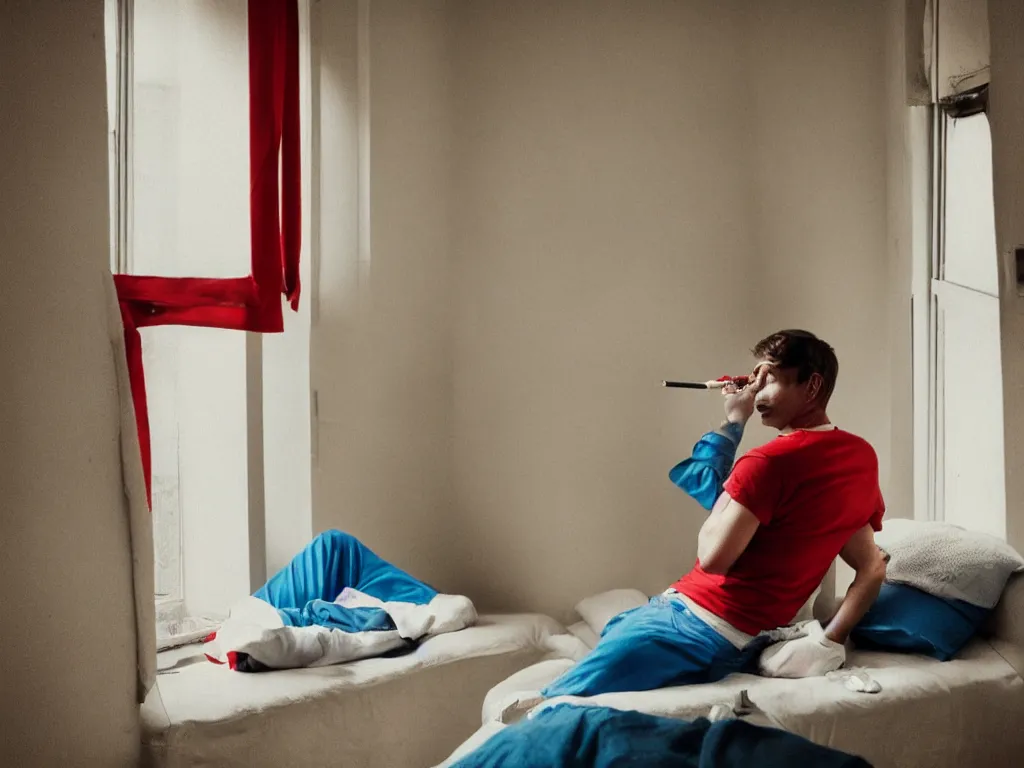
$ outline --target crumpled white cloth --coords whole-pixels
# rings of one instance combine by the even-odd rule
[[[799,678],[824,676],[841,668],[846,662],[846,651],[844,646],[827,638],[821,625],[816,619],[770,632],[769,636],[774,642],[762,652],[758,662],[759,673],[764,676],[782,678]]]
[[[398,602],[385,602],[347,587],[335,602],[350,608],[375,607],[383,609],[395,624],[395,628],[354,632],[318,625],[303,627],[285,626],[280,614],[273,606],[254,596],[244,598],[234,605],[228,618],[217,632],[215,638],[205,644],[204,652],[211,661],[230,664],[233,669],[238,654],[245,654],[269,669],[288,669],[334,665],[379,656],[404,646],[409,641],[460,630],[475,623],[478,616],[470,599],[460,595],[437,594],[428,604],[422,606]]]

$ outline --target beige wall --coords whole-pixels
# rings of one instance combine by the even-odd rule
[[[867,438],[879,452],[882,486],[888,483],[890,430],[888,323],[889,276],[886,242],[886,88],[884,17],[881,4],[777,0],[760,4],[745,16],[750,59],[751,97],[750,139],[755,147],[751,176],[756,247],[750,267],[759,295],[755,305],[762,327],[807,327],[832,343],[840,360],[840,376],[830,411],[835,422]]]
[[[760,329],[748,310],[758,290],[749,277],[755,242],[750,189],[749,78],[740,51],[743,29],[737,4],[650,2],[642,4],[575,2],[465,2],[455,20],[456,154],[455,171],[455,452],[460,578],[485,605],[561,612],[582,596],[613,586],[662,589],[689,566],[703,512],[667,480],[667,470],[688,453],[697,434],[720,421],[719,403],[712,396],[659,389],[662,378],[705,377],[750,367],[746,352]]]
[[[887,240],[889,168],[885,8],[837,2],[748,3],[565,1],[373,3],[361,49],[358,3],[323,4],[323,234],[318,317],[314,317],[312,378],[319,402],[314,529],[341,526],[441,587],[466,591],[487,608],[565,611],[577,598],[610,586],[660,589],[690,566],[703,511],[667,481],[667,471],[721,415],[716,397],[660,390],[661,378],[712,375],[749,367],[748,348],[762,335],[783,325],[809,326],[837,345],[843,368],[834,417],[873,442],[881,457],[884,488],[898,510],[910,504],[910,477],[891,479],[890,465],[906,463],[906,444],[893,453],[892,390],[906,385],[891,363],[904,353],[889,346],[907,306],[897,245]],[[771,437],[756,427],[749,444]]]
[[[314,531],[337,526],[358,535],[379,552],[441,588],[466,587],[453,581],[450,541],[459,534],[448,529],[452,506],[451,355],[448,190],[450,125],[447,20],[444,3],[389,0],[361,2],[315,2],[314,14],[320,14],[321,245],[316,269],[319,287],[311,335],[311,380],[319,411],[314,437]]]
[[[0,717],[3,723],[3,763],[10,765],[124,766],[134,764],[138,750],[138,712],[135,702],[135,642],[128,535],[120,469],[116,383],[106,322],[103,275],[109,264],[103,1],[11,0],[0,10],[0,111],[4,121],[0,187],[3,276],[0,283],[0,583],[4,619],[0,624]]]
[[[1005,451],[1006,473],[1006,529],[1008,542],[1024,551],[1024,477],[1019,470],[1024,463],[1024,369],[1024,300],[1016,289],[1013,248],[1024,244],[1024,150],[1019,139],[1024,132],[1024,68],[1021,64],[1024,16],[1017,0],[988,0],[991,52],[991,77],[989,117],[992,137],[997,240],[1001,261],[1000,279]]]
[[[466,5],[457,24],[456,278],[455,371],[457,511],[467,553],[465,578],[486,602],[510,608],[536,605],[555,612],[587,593],[618,584],[658,590],[690,565],[703,512],[668,483],[664,473],[719,416],[717,402],[694,394],[657,391],[662,376],[706,375],[749,364],[745,352],[761,335],[781,327],[809,327],[835,344],[844,367],[834,406],[835,420],[867,437],[879,450],[884,484],[889,475],[890,397],[887,302],[885,65],[882,9],[844,3],[776,2],[759,4],[643,3],[643,13],[619,3],[472,3]],[[771,436],[759,427],[752,430],[751,444]]]

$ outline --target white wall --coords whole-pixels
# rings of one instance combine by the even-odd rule
[[[892,390],[907,383],[892,371],[890,341],[907,298],[887,281],[905,267],[887,240],[887,120],[884,7],[832,2],[743,3],[567,1],[377,3],[361,18],[358,2],[320,4],[322,38],[323,240],[319,267],[320,307],[313,326],[312,377],[319,401],[314,528],[345,527],[417,574],[471,594],[485,608],[565,611],[579,597],[610,586],[661,589],[691,565],[703,511],[667,481],[667,471],[722,414],[714,396],[660,390],[660,379],[747,371],[751,344],[782,325],[808,326],[836,345],[843,365],[834,418],[873,442],[882,460],[883,490],[899,486],[897,508],[909,506],[910,477],[890,482]],[[750,445],[771,436],[756,427]]]
[[[720,404],[713,396],[659,389],[663,378],[707,377],[750,369],[747,352],[762,329],[748,309],[758,290],[750,275],[755,244],[750,191],[749,79],[742,56],[742,10],[738,4],[652,2],[642,5],[583,2],[463,3],[455,19],[456,146],[454,187],[455,233],[455,451],[460,579],[487,606],[565,611],[578,597],[614,586],[662,589],[690,566],[703,511],[667,481],[668,468],[688,454],[696,436],[721,420]]]
[[[664,375],[713,375],[749,363],[745,353],[758,338],[781,327],[808,327],[835,344],[843,367],[833,409],[836,422],[869,438],[880,454],[883,485],[889,475],[890,401],[887,298],[884,51],[882,9],[844,3],[775,2],[758,4],[646,3],[642,14],[619,3],[497,4],[467,3],[458,25],[456,198],[457,222],[456,470],[460,521],[471,557],[464,581],[478,586],[485,600],[506,607],[539,606],[553,610],[602,587],[626,584],[657,590],[690,566],[702,512],[664,479],[666,471],[719,416],[717,402],[651,388]],[[760,427],[752,429],[751,444],[771,436]]]
[[[759,323],[764,327],[806,327],[832,343],[839,357],[840,374],[830,412],[834,422],[869,439],[879,455],[883,490],[889,480],[890,396],[888,333],[889,278],[886,239],[886,74],[882,4],[778,0],[759,4],[746,16],[752,84],[751,138],[756,148],[752,170],[756,245],[751,265],[758,292]]]
[[[451,122],[446,8],[443,2],[408,3],[397,0],[314,2],[314,19],[320,13],[321,111],[321,214],[317,304],[311,335],[311,384],[317,396],[318,416],[314,438],[314,531],[336,526],[360,536],[369,546],[443,589],[463,586],[452,581],[450,516],[452,509],[452,363],[450,325],[448,157]]]
[[[135,639],[128,526],[121,481],[116,383],[106,323],[104,285],[109,260],[103,1],[85,0],[73,4],[43,0],[13,0],[0,9],[0,112],[4,117],[0,189],[3,277],[0,283],[0,599],[5,616],[0,625],[0,712],[3,718],[4,762],[13,765],[124,766],[137,762],[139,734],[135,689]]]

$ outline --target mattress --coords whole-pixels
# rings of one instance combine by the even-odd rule
[[[321,766],[331,764],[355,768],[374,766],[426,766],[437,762],[480,726],[480,702],[491,687],[520,669],[549,658],[580,658],[586,651],[584,644],[551,618],[534,614],[481,616],[474,627],[430,638],[410,653],[392,658],[375,658],[330,667],[276,671],[256,674],[239,673],[207,661],[200,646],[181,647],[159,654],[157,683],[142,708],[144,764],[154,766]]]
[[[733,702],[743,690],[761,711],[752,721],[792,731],[818,743],[863,756],[877,768],[948,768],[976,765],[1001,766],[1015,764],[1024,748],[1024,737],[1018,724],[1024,716],[1024,680],[988,642],[976,639],[954,661],[940,662],[921,656],[852,650],[848,657],[848,667],[864,668],[883,687],[880,693],[871,695],[849,691],[839,682],[823,678],[784,680],[737,673],[715,684],[669,688],[652,691],[615,693],[580,699],[574,701],[683,719],[707,716],[713,704]],[[519,671],[487,693],[484,706],[484,726],[440,766],[449,766],[502,728],[500,720],[511,722],[523,715],[524,708],[533,705],[538,691],[572,665],[569,659],[550,659]]]

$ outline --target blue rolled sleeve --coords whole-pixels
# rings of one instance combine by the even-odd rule
[[[722,492],[724,483],[728,476],[734,463],[737,449],[742,437],[743,426],[730,423],[725,428],[726,435],[716,431],[704,434],[693,448],[691,457],[681,462],[671,469],[669,473],[670,480],[708,510],[712,509],[715,502]]]

